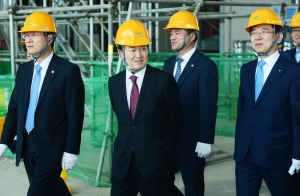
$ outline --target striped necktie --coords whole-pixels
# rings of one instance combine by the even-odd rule
[[[176,59],[177,63],[177,66],[175,76],[175,81],[177,82],[181,74],[181,64],[184,60],[180,57],[178,55]]]

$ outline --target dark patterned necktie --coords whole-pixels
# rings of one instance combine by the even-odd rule
[[[184,60],[180,57],[178,55],[176,59],[177,63],[177,66],[175,76],[175,81],[177,82],[181,74],[181,64]]]
[[[135,75],[131,75],[133,76],[130,76],[130,78],[132,81],[132,86],[130,98],[130,113],[133,120],[135,115],[135,114],[138,101],[139,97],[139,91],[138,87],[136,83],[137,77]]]

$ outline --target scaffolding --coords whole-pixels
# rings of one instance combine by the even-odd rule
[[[141,20],[147,27],[153,44],[148,47],[153,56],[150,60],[152,66],[162,68],[162,61],[173,54],[169,53],[160,53],[159,42],[159,22],[167,22],[171,15],[180,10],[188,10],[194,13],[199,20],[244,18],[249,17],[251,13],[221,12],[200,12],[202,6],[268,6],[279,5],[283,7],[298,4],[277,3],[259,3],[237,2],[192,0],[108,0],[92,0],[88,1],[82,0],[19,0],[17,5],[15,0],[0,1],[0,61],[10,68],[6,76],[0,78],[6,82],[2,88],[5,93],[5,107],[7,107],[9,90],[13,85],[13,78],[19,65],[27,61],[25,48],[21,43],[21,36],[18,32],[21,28],[26,17],[33,12],[38,10],[50,13],[56,22],[59,32],[55,42],[55,52],[60,56],[67,59],[80,67],[86,90],[85,117],[84,131],[83,136],[83,142],[89,139],[90,146],[81,148],[89,155],[96,152],[99,157],[98,163],[92,163],[79,156],[79,166],[70,172],[71,176],[77,177],[95,186],[110,186],[110,169],[112,146],[116,131],[116,120],[109,102],[107,88],[108,78],[122,70],[121,61],[114,51],[114,36],[117,29],[123,22],[131,18]],[[238,81],[240,65],[256,57],[251,54],[210,54],[212,59],[219,65],[218,69],[223,69],[221,79],[228,82],[219,93],[220,101],[217,106],[225,108],[219,115],[223,115],[226,120],[235,119],[232,98],[237,100],[236,83],[232,86],[233,81]],[[220,133],[225,130],[217,129]]]

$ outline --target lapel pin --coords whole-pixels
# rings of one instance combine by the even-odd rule
[[[194,67],[193,63],[191,66],[192,67]]]
[[[281,71],[280,69],[279,71]]]
[[[52,73],[54,73],[54,70],[52,70]]]

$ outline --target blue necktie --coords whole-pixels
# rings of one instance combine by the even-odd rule
[[[296,50],[296,53],[295,58],[297,62],[298,64],[300,60],[300,51],[298,50]]]
[[[175,75],[175,81],[177,82],[180,76],[181,72],[181,62],[185,61],[180,57],[178,55],[176,59],[177,63],[177,67]]]
[[[255,101],[256,101],[262,89],[264,80],[264,75],[263,66],[266,64],[265,61],[261,60],[258,62],[257,75],[256,73],[255,88]]]
[[[40,72],[42,68],[41,66],[37,64],[35,67],[36,71],[34,77],[31,88],[30,99],[27,114],[25,127],[28,133],[34,128],[34,117],[37,103],[38,99],[38,95],[40,82],[41,78],[41,74]]]

